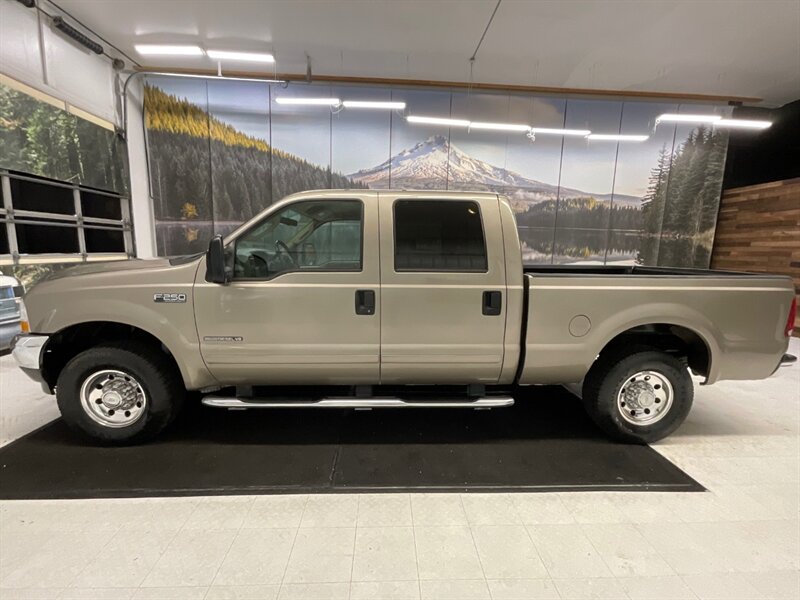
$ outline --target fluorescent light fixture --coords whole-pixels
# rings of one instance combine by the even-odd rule
[[[386,110],[401,110],[405,109],[407,103],[400,101],[367,101],[345,100],[342,103],[345,108],[383,109]]]
[[[706,115],[700,114],[683,114],[668,113],[657,116],[656,123],[663,122],[690,123],[715,123],[723,118],[719,115],[710,114]]]
[[[531,127],[530,131],[535,134],[548,134],[568,136],[578,136],[585,137],[591,134],[590,130],[567,129],[547,128]]]
[[[470,122],[469,127],[471,129],[486,130],[511,131],[528,132],[531,126],[520,124],[496,123],[488,122]]]
[[[262,53],[244,52],[221,50],[207,50],[206,53],[209,58],[216,60],[226,60],[250,62],[273,63],[275,62],[274,56],[269,53]]]
[[[146,56],[154,55],[173,56],[202,56],[204,53],[203,49],[195,45],[162,45],[140,44],[135,46],[135,50],[140,54]]]
[[[650,135],[637,135],[615,134],[591,134],[587,136],[589,140],[612,141],[632,141],[639,142],[648,140]]]
[[[337,106],[340,104],[339,98],[314,98],[292,97],[276,97],[274,102],[284,105],[314,105]]]
[[[770,121],[737,119],[722,119],[714,123],[714,127],[740,128],[761,130],[769,128],[772,124]]]
[[[208,75],[169,72],[147,71],[148,76],[159,76],[175,78],[189,78],[209,80],[247,81],[261,83],[273,83],[288,84],[288,81],[279,79],[273,79],[257,77],[240,77],[230,76]],[[0,83],[2,83],[2,75],[0,75]]]
[[[466,120],[420,116],[408,116],[407,121],[411,123],[421,124],[444,125],[458,127],[470,127],[470,121]]]

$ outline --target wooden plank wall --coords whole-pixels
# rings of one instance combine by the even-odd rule
[[[711,261],[711,266],[715,269],[773,273],[791,276],[794,280],[796,293],[800,294],[800,178],[725,190],[722,196]],[[800,336],[800,314],[795,323],[794,336]]]

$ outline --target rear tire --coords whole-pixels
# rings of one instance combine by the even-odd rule
[[[591,418],[601,429],[613,438],[627,443],[648,444],[664,438],[674,432],[683,422],[690,411],[693,400],[693,383],[685,362],[671,354],[646,347],[636,347],[600,357],[587,375],[583,388],[584,403]]]
[[[186,392],[179,373],[172,363],[164,360],[160,350],[148,344],[136,341],[126,341],[97,346],[81,353],[68,362],[59,375],[56,389],[57,401],[62,417],[69,427],[83,435],[101,443],[114,445],[133,444],[148,440],[163,430],[173,419],[179,410]]]

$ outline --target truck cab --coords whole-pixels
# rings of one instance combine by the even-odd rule
[[[518,339],[506,346],[506,313],[508,273],[520,293],[522,265],[518,247],[506,255],[503,220],[516,237],[510,206],[495,194],[440,193],[343,191],[298,194],[224,240],[225,275],[223,281],[210,281],[203,265],[196,273],[194,295],[200,350],[214,378],[227,384],[314,384],[390,384],[412,380],[418,384],[510,384],[516,367]],[[511,297],[521,310],[521,293]]]

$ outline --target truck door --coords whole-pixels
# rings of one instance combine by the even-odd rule
[[[498,196],[478,193],[473,197],[442,193],[384,193],[380,192],[381,284],[381,382],[453,384],[497,382],[502,367],[506,308],[506,275]]]
[[[199,267],[195,289],[196,318],[202,356],[214,376],[223,383],[264,384],[375,384],[379,379],[380,303],[377,199],[373,194],[343,193],[341,198],[311,197],[288,201],[253,225],[225,247],[233,266],[233,279],[228,285],[208,283],[204,278],[205,265]]]

